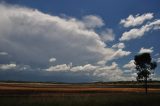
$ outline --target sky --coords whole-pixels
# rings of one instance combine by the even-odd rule
[[[153,61],[157,62],[158,66],[151,76],[152,80],[160,80],[160,45],[160,10],[159,6],[160,2],[159,0],[131,0],[66,0],[0,0],[0,74],[0,80],[30,81],[44,81],[67,82],[82,82],[113,81],[129,81],[136,80],[137,73],[135,69],[134,60],[135,55],[143,53],[150,53]]]

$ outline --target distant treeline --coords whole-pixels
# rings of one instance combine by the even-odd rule
[[[99,81],[95,82],[97,81],[93,82],[86,82],[76,83],[62,82],[58,82],[50,81],[44,82],[46,81],[42,82],[44,81],[21,81],[7,80],[3,81],[5,80],[1,80],[0,82],[3,83],[43,83],[58,84],[140,84],[144,82],[130,81],[121,81],[107,82]],[[153,81],[148,81],[148,83],[160,83],[160,81],[156,80],[151,80]]]

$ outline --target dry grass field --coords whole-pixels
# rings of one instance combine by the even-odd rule
[[[76,106],[120,106],[124,105],[127,106],[150,106],[157,106],[160,104],[159,100],[160,96],[160,90],[159,83],[149,84],[148,95],[145,95],[143,85],[141,84],[133,83],[135,84],[129,83],[131,84],[117,83],[102,83],[80,84],[66,84],[38,83],[7,83],[1,82],[0,85],[0,100],[1,106],[17,106],[21,105],[26,106]]]

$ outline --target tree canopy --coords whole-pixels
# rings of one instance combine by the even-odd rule
[[[154,70],[157,66],[156,62],[152,62],[152,57],[151,59],[150,53],[142,53],[144,54],[140,54],[136,55],[134,59],[135,61],[136,68],[138,72],[137,74],[138,74],[137,80],[143,79],[143,78],[147,77],[148,78],[151,73],[151,70]]]

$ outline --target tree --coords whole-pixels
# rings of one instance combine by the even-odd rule
[[[152,70],[153,70],[157,67],[157,63],[156,62],[152,62],[152,57],[151,59],[150,53],[143,53],[141,54],[137,55],[134,57],[137,73],[138,77],[137,75],[137,81],[142,81],[140,80],[144,81],[145,85],[145,91],[147,95],[147,87],[148,89],[147,82],[147,78],[149,78],[149,74],[150,75]]]

